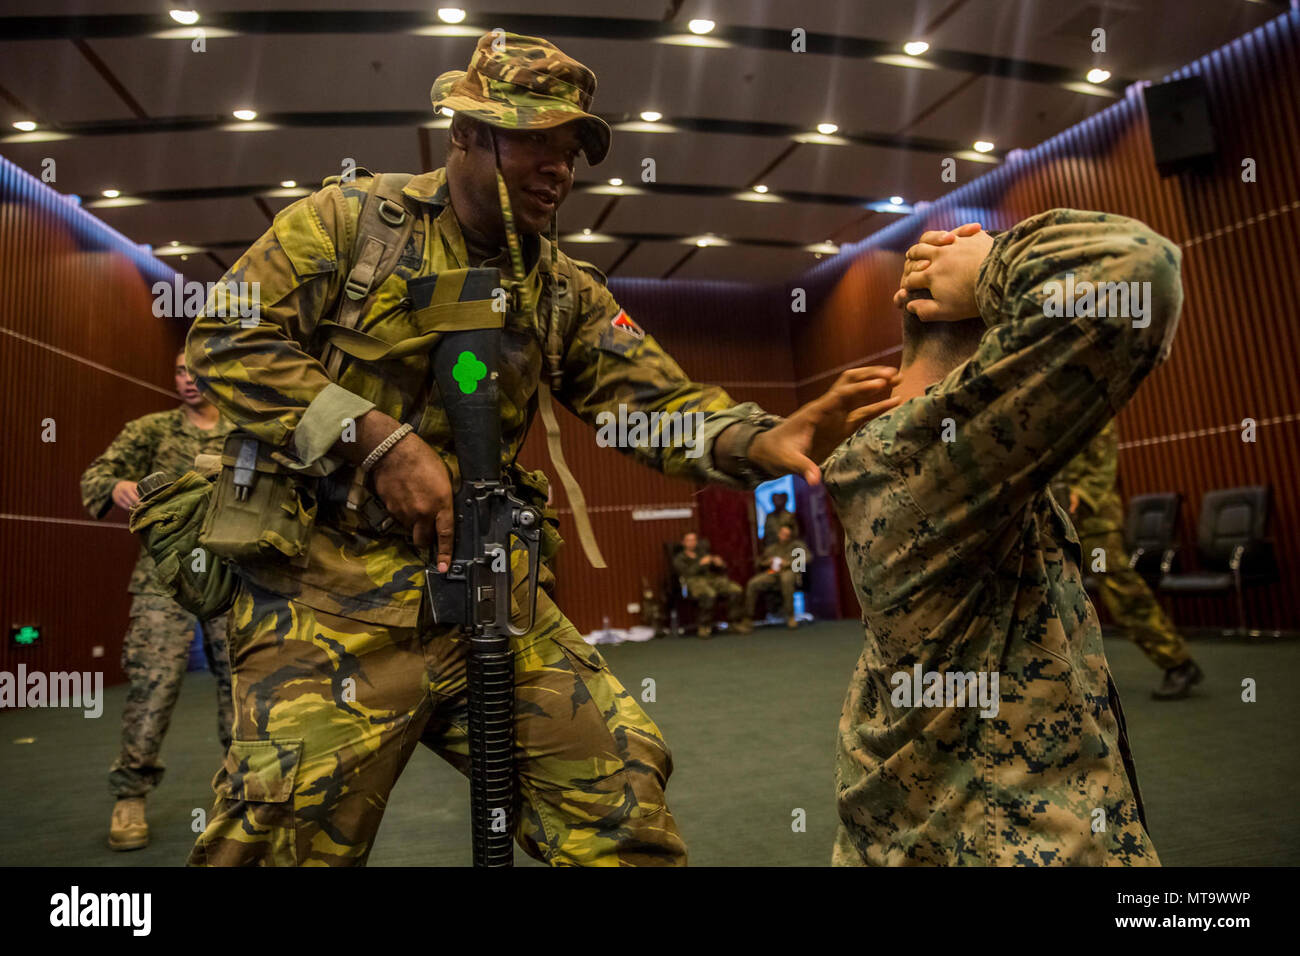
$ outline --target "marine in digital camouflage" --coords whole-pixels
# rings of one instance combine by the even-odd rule
[[[149,474],[159,470],[174,479],[193,468],[195,457],[200,454],[219,454],[232,425],[223,417],[212,430],[199,429],[180,407],[150,414],[128,422],[106,450],[93,461],[83,474],[80,483],[82,504],[91,517],[99,519],[107,515],[113,505],[112,490],[120,480],[137,482]],[[166,594],[153,580],[154,562],[142,548],[130,579],[129,591],[134,594]]]
[[[1123,537],[1123,506],[1117,488],[1118,462],[1118,432],[1113,420],[1063,470],[1057,480],[1065,491],[1062,502],[1068,501],[1071,490],[1077,496],[1078,506],[1073,516],[1086,568],[1092,570],[1095,550],[1101,549],[1105,556],[1105,570],[1092,573],[1096,588],[1114,623],[1131,637],[1153,663],[1166,671],[1190,660],[1189,650],[1139,572],[1130,567]]]
[[[797,539],[800,535],[800,528],[798,520],[794,513],[782,507],[781,511],[774,510],[765,515],[763,542],[777,542],[779,528],[785,526],[790,527],[793,537]]]
[[[160,752],[187,669],[196,620],[168,597],[142,592],[132,599],[130,626],[124,641],[121,662],[129,683],[123,715],[121,750],[108,775],[110,791],[117,798],[145,795],[161,782],[165,768]],[[230,745],[233,711],[230,665],[227,650],[227,617],[223,615],[202,623],[205,655],[216,682],[217,706],[217,737],[224,753]]]
[[[736,620],[740,611],[743,594],[741,587],[713,565],[702,564],[701,560],[705,555],[699,552],[693,558],[683,550],[678,552],[673,559],[674,570],[686,590],[688,596],[698,604],[700,626],[711,620],[716,601],[721,598],[727,601],[727,615],[729,620]]]
[[[129,684],[123,715],[121,750],[109,773],[109,790],[118,798],[144,795],[160,783],[165,769],[159,755],[187,667],[195,619],[176,604],[154,580],[154,561],[142,548],[127,587],[134,596],[121,659]],[[83,506],[92,517],[103,518],[112,507],[112,489],[121,480],[137,482],[152,472],[163,472],[175,479],[193,468],[197,454],[218,454],[232,426],[222,417],[212,429],[200,429],[180,407],[143,416],[127,423],[108,448],[85,470],[80,483]],[[232,712],[230,672],[225,643],[225,616],[203,623],[205,650],[217,684],[218,736],[223,749],[229,744]]]
[[[809,553],[807,546],[801,539],[793,538],[783,543],[775,533],[757,560],[758,572],[748,580],[745,590],[745,616],[750,619],[754,616],[760,597],[769,591],[778,591],[782,598],[782,615],[788,619],[794,617],[794,594],[798,587],[800,572],[795,570],[797,557],[802,559],[800,567],[806,567]],[[782,562],[779,570],[772,570],[776,558]]]
[[[1167,352],[1182,301],[1178,248],[1137,221],[1105,214],[1058,209],[1028,219],[996,238],[979,274],[975,298],[989,329],[975,354],[928,391],[864,426],[830,456],[823,469],[845,531],[846,555],[865,623],[865,644],[845,700],[839,730],[837,785],[841,824],[833,858],[836,864],[1155,865],[1159,859],[1145,827],[1122,713],[1104,654],[1099,623],[1082,585],[1082,553],[1068,517],[1046,488],[1055,474],[1096,435]],[[1081,280],[1150,282],[1150,323],[1144,329],[1122,316],[1048,317],[1044,283],[1070,274]],[[914,666],[922,673],[999,675],[997,715],[983,718],[980,706],[896,706],[891,698],[898,673],[912,678]],[[947,421],[956,427],[955,441],[941,440]]]
[[[587,67],[565,54],[545,39],[503,32],[482,35],[466,71],[448,71],[437,78],[430,93],[434,110],[445,109],[497,126],[518,130],[545,129],[572,122],[579,122],[579,137],[590,165],[598,165],[608,153],[611,133],[608,123],[589,112],[596,89],[596,76]]]
[[[496,267],[522,295],[510,297],[504,317],[499,387],[503,470],[539,508],[548,496],[545,476],[521,471],[514,462],[537,406],[544,354],[557,345],[559,380],[549,384],[560,403],[594,428],[602,411],[661,412],[666,429],[679,413],[704,415],[694,448],[657,440],[622,451],[671,476],[743,486],[713,465],[713,442],[730,424],[765,421],[757,405],[738,405],[721,389],[692,382],[653,339],[614,322],[623,312],[598,278],[536,236],[523,235],[522,276],[511,266],[512,254],[467,243],[451,203],[444,168],[412,177],[402,192],[414,229],[392,274],[366,299],[356,330],[382,346],[424,338],[420,348],[381,362],[346,356],[333,382],[320,360],[349,269],[351,247],[371,174],[331,184],[287,207],[226,275],[188,338],[188,363],[205,395],[243,429],[267,444],[290,470],[317,476],[319,508],[304,562],[241,563],[244,585],[233,609],[236,731],[227,765],[215,782],[218,803],[192,862],[364,863],[389,790],[418,739],[464,770],[464,649],[456,633],[421,627],[425,559],[401,531],[377,535],[337,505],[331,490],[350,485],[352,471],[327,455],[350,423],[374,408],[411,425],[459,480],[453,437],[430,370],[440,331],[407,297],[408,281],[468,267]],[[521,806],[517,836],[524,849],[550,863],[685,863],[685,851],[663,801],[671,760],[654,725],[543,593],[534,628],[514,641],[518,698],[516,737]],[[545,42],[506,35],[505,44],[531,65],[507,75],[489,36],[481,41],[468,77],[439,78],[434,103],[495,125],[538,128],[580,121],[590,162],[603,158],[609,128],[586,113],[595,78],[568,57],[522,52]],[[261,290],[257,324],[217,316],[247,314],[253,303],[229,303],[224,296],[253,289]],[[342,699],[346,678],[354,678],[358,704]],[[543,588],[554,579],[543,567]]]

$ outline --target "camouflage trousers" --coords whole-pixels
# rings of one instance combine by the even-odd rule
[[[683,579],[689,597],[698,603],[701,624],[710,619],[717,598],[722,597],[728,601],[728,620],[738,619],[744,593],[740,586],[724,575],[696,576]]]
[[[216,804],[188,862],[192,865],[353,865],[366,863],[392,787],[419,743],[468,774],[467,644],[454,629],[380,627],[326,613],[244,583],[231,610],[236,734],[224,765],[213,782]],[[535,626],[515,643],[517,802],[514,837],[526,853],[551,865],[684,865],[687,851],[664,799],[672,758],[657,727],[545,593],[539,592]]]
[[[165,768],[159,755],[187,668],[195,618],[166,596],[150,594],[133,595],[129,628],[124,641],[121,663],[128,679],[128,693],[123,715],[121,750],[109,773],[109,791],[116,797],[143,796],[160,784]],[[230,669],[226,637],[227,619],[225,615],[203,623],[204,651],[217,684],[217,732],[223,751],[229,746],[233,716]]]
[[[745,616],[752,619],[755,614],[760,596],[771,591],[779,591],[782,598],[782,612],[784,617],[789,618],[794,616],[794,595],[796,588],[796,573],[789,569],[776,572],[762,572],[751,577],[745,589]]]
[[[1085,567],[1092,568],[1094,551],[1099,548],[1104,549],[1106,572],[1093,572],[1098,594],[1115,625],[1125,631],[1153,663],[1165,670],[1178,666],[1191,658],[1185,640],[1177,632],[1142,576],[1130,567],[1121,532],[1090,518],[1082,518],[1077,526]]]

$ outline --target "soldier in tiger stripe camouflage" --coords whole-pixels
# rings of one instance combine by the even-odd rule
[[[550,394],[593,428],[600,413],[619,409],[702,415],[693,450],[656,439],[621,450],[670,476],[743,488],[792,471],[816,479],[817,461],[862,422],[894,404],[885,397],[896,370],[869,367],[844,373],[827,394],[782,420],[688,378],[662,347],[619,306],[594,269],[575,263],[542,236],[571,188],[578,154],[598,163],[609,149],[609,127],[589,111],[596,77],[545,40],[502,33],[482,36],[467,71],[445,74],[433,84],[433,106],[454,111],[446,167],[411,177],[398,198],[415,225],[391,275],[370,290],[357,323],[344,337],[330,320],[343,297],[370,173],[333,183],[279,212],[270,230],[236,262],[217,290],[260,288],[257,323],[219,317],[248,314],[253,304],[220,302],[193,324],[188,351],[202,388],[238,427],[273,449],[277,461],[315,489],[302,494],[318,509],[303,560],[247,559],[238,564],[243,583],[231,611],[236,737],[214,784],[217,801],[191,856],[192,864],[356,865],[367,860],[392,786],[418,742],[466,770],[466,651],[458,631],[432,623],[424,596],[425,567],[451,560],[451,490],[459,478],[454,437],[431,380],[430,354],[439,333],[430,309],[412,311],[408,281],[474,267],[495,267],[516,292],[506,307],[499,381],[503,470],[521,494],[545,508],[547,479],[515,463],[533,414],[549,409]],[[543,566],[535,625],[514,642],[516,687],[517,842],[527,853],[552,865],[684,865],[687,850],[664,796],[672,760],[658,728],[550,599],[551,571]],[[360,466],[365,493],[397,522],[386,530],[367,525],[330,490],[350,488]],[[332,378],[321,359],[325,341],[363,342],[375,361],[350,352]],[[524,559],[513,560],[516,607],[524,605]],[[543,556],[559,545],[551,511]]]

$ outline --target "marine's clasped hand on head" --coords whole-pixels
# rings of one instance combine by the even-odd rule
[[[953,230],[927,231],[906,253],[904,270],[899,289],[893,300],[894,304],[926,322],[959,321],[979,315],[974,296],[979,270],[993,243],[993,237],[982,229],[980,223],[967,223]]]

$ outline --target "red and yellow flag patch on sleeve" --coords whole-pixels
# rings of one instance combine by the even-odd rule
[[[639,339],[643,339],[645,334],[642,328],[627,314],[625,310],[620,309],[618,313],[611,321],[611,326],[615,328],[630,334]]]

